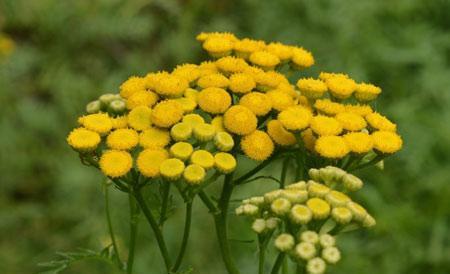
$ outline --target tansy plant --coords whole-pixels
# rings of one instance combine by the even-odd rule
[[[196,38],[212,59],[198,64],[183,64],[170,71],[151,72],[143,76],[132,76],[121,85],[119,94],[105,94],[87,105],[85,114],[78,118],[78,126],[67,136],[67,142],[79,155],[82,162],[101,171],[117,189],[129,195],[131,214],[131,235],[128,260],[124,262],[118,251],[109,217],[112,244],[107,254],[124,271],[132,274],[136,233],[136,216],[142,213],[148,222],[158,245],[167,273],[179,273],[189,237],[193,201],[199,198],[213,217],[221,254],[228,273],[234,274],[241,273],[232,258],[227,235],[228,217],[231,196],[242,184],[277,181],[277,189],[245,200],[235,209],[237,214],[251,217],[259,248],[259,274],[266,273],[270,263],[265,259],[266,249],[274,247],[280,253],[271,267],[271,273],[278,273],[282,265],[285,274],[295,262],[297,273],[324,273],[328,265],[339,262],[341,253],[336,244],[336,235],[361,227],[372,227],[376,221],[363,207],[349,197],[349,193],[362,188],[363,182],[349,172],[365,167],[382,163],[383,159],[401,149],[402,143],[395,124],[374,109],[372,103],[382,91],[379,87],[366,83],[359,83],[342,73],[321,72],[317,78],[301,77],[293,84],[288,80],[314,64],[313,55],[305,49],[276,42],[268,43],[247,38],[241,39],[230,33],[201,33]],[[171,193],[178,193],[184,201],[186,209],[184,233],[177,253],[167,248],[163,230],[168,210]],[[282,162],[281,176],[255,176],[273,162]],[[160,203],[153,203],[142,193],[146,189],[158,189]],[[223,184],[219,199],[212,199],[208,191],[210,184]],[[245,157],[258,163],[247,169],[241,164]]]

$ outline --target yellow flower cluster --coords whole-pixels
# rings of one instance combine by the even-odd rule
[[[343,158],[349,153],[363,154],[373,151],[388,154],[398,151],[402,145],[402,140],[396,132],[396,125],[366,104],[351,104],[340,101],[354,95],[360,102],[374,99],[380,92],[380,88],[364,83],[358,84],[345,74],[321,73],[318,79],[302,78],[293,86],[284,74],[276,70],[284,66],[294,69],[307,68],[314,64],[314,58],[310,52],[300,47],[286,45],[276,42],[268,43],[247,38],[241,39],[230,33],[202,33],[197,36],[203,47],[214,59],[197,64],[181,64],[171,71],[151,72],[142,76],[132,76],[120,85],[118,94],[105,94],[87,105],[86,114],[78,119],[79,126],[69,134],[67,140],[71,147],[83,154],[90,153],[99,158],[99,166],[106,175],[112,177],[125,176],[132,168],[149,178],[160,176],[170,179],[182,178],[193,184],[201,182],[212,169],[225,173],[232,172],[236,166],[236,158],[240,153],[256,161],[266,161],[279,147],[288,146],[298,148],[303,146],[316,156],[335,159]]]

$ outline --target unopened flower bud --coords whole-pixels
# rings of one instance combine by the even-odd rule
[[[375,167],[379,169],[380,170],[384,170],[384,160],[382,160],[378,162],[375,164]]]
[[[126,102],[120,99],[118,100],[114,100],[109,103],[108,107],[108,111],[109,111],[115,114],[122,114],[126,109]]]
[[[336,242],[336,241],[335,237],[329,234],[321,234],[319,237],[319,241],[321,246],[325,248],[335,246]]]
[[[243,214],[249,216],[253,216],[257,214],[259,210],[260,209],[256,206],[251,204],[245,204],[247,205],[243,205]]]
[[[351,211],[348,208],[344,207],[334,207],[331,214],[333,219],[338,223],[341,224],[347,224],[351,221],[353,216]]]
[[[306,187],[306,182],[304,181],[300,181],[295,183],[294,183],[287,186],[286,185],[286,189],[291,189],[306,190],[307,186]]]
[[[305,231],[300,234],[299,240],[305,242],[312,243],[310,244],[315,244],[319,242],[319,236],[315,231],[307,230],[309,231]]]
[[[360,205],[354,202],[348,202],[346,206],[351,212],[355,220],[362,222],[363,222],[367,215],[368,214],[366,210]]]
[[[264,232],[266,228],[266,221],[263,219],[255,219],[252,225],[252,229],[258,234],[260,234]]]
[[[372,227],[376,225],[376,220],[369,214],[368,213],[364,220],[362,224],[364,228],[365,227],[368,228]]]
[[[325,200],[331,205],[334,207],[337,207],[344,206],[351,200],[348,196],[343,193],[338,191],[332,190],[325,196]]]
[[[101,95],[98,100],[100,101],[102,105],[106,107],[113,101],[118,99],[116,95],[117,94],[107,93],[102,95]]]
[[[321,177],[322,181],[326,183],[326,184],[330,184],[334,182],[334,170],[327,168],[321,168],[320,170],[319,168],[320,179]]]
[[[278,198],[272,202],[271,205],[271,211],[280,216],[282,216],[286,214],[290,211],[291,207],[291,202],[288,200],[284,198]]]
[[[264,198],[266,203],[270,203],[274,201],[276,199],[281,196],[282,190],[278,189],[276,190],[275,190],[268,192],[264,194]]]
[[[310,197],[316,197],[323,198],[330,192],[330,188],[322,184],[317,183],[311,180],[309,181],[308,182],[308,193]]]
[[[312,258],[316,255],[316,249],[314,244],[307,242],[302,242],[298,244],[297,244],[295,248],[295,255],[299,258],[304,260],[308,260]]]
[[[331,264],[336,264],[341,258],[341,254],[339,250],[335,247],[331,246],[333,247],[327,247],[322,250],[322,258],[327,262]]]
[[[86,105],[86,112],[90,114],[98,113],[99,112],[101,108],[101,104],[99,100],[96,100],[91,102]]]
[[[356,191],[362,188],[363,184],[362,180],[355,176],[351,174],[345,174],[342,179],[344,187],[348,190],[351,191]]]
[[[242,215],[244,213],[243,206],[243,205],[240,206],[235,209],[235,214],[238,215]]]
[[[321,274],[325,273],[326,269],[326,265],[325,261],[321,258],[319,257],[315,257],[317,258],[310,259],[307,263],[306,268],[308,273],[311,274]]]
[[[263,204],[264,204],[265,201],[263,196],[254,196],[256,197],[252,197],[249,199],[249,203],[254,205],[259,206]]]
[[[211,140],[214,138],[216,131],[215,133],[215,129],[212,125],[205,123],[201,124],[194,125],[193,132],[196,139],[202,142],[206,142]]]
[[[278,218],[271,217],[273,218],[268,218],[266,221],[266,225],[267,229],[271,230],[275,229],[278,226],[279,220]]]
[[[294,247],[295,243],[294,237],[292,235],[285,233],[283,233],[278,236],[275,241],[275,246],[278,250],[282,252],[286,252],[290,250]]]
[[[290,212],[290,218],[293,223],[300,224],[307,224],[312,218],[312,213],[310,209],[304,205],[300,205],[298,204],[293,206]]]
[[[292,203],[301,203],[305,202],[308,198],[308,192],[305,190],[301,190],[290,188],[292,189],[284,189],[281,194],[281,198],[282,197],[288,200]]]
[[[310,178],[315,181],[320,181],[321,179],[319,169],[318,169],[313,168],[309,169],[308,173]]]
[[[343,169],[333,166],[327,166],[326,168],[332,171],[334,180],[336,181],[340,181],[342,177],[346,174],[347,174]]]

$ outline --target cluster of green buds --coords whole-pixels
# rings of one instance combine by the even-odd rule
[[[327,264],[333,264],[340,260],[340,252],[335,246],[335,234],[363,227],[367,228],[376,225],[375,220],[364,207],[354,201],[343,192],[354,191],[361,188],[363,184],[359,178],[336,167],[329,166],[321,169],[310,169],[308,173],[311,179],[307,182],[301,181],[290,184],[283,189],[279,189],[268,192],[262,196],[258,196],[243,200],[242,204],[236,208],[236,215],[248,216],[253,219],[252,229],[261,237],[271,237],[278,234],[273,243],[280,252],[285,253],[297,263],[306,267],[307,273],[324,273]]]
[[[96,113],[103,112],[111,114],[112,116],[116,116],[121,115],[125,113],[127,109],[126,105],[126,101],[118,94],[106,93],[99,96],[97,100],[92,101],[86,105],[86,111],[88,114],[92,114]]]

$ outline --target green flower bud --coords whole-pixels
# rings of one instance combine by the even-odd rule
[[[331,215],[334,220],[338,223],[343,225],[346,224],[350,223],[351,219],[352,221],[353,216],[352,212],[346,207],[336,207],[332,209]]]
[[[342,179],[343,184],[345,188],[346,189],[350,191],[356,191],[362,188],[363,187],[363,183],[362,180],[355,176],[351,174],[345,174]]]
[[[307,242],[313,244],[317,244],[319,241],[319,235],[314,231],[309,230],[301,233],[299,239],[301,240],[299,241]]]
[[[317,197],[322,198],[326,196],[330,191],[330,188],[322,184],[320,184],[314,181],[310,180],[309,182],[308,180],[308,193],[310,197]]]
[[[98,100],[101,102],[102,106],[107,107],[113,101],[119,99],[116,94],[108,93],[101,95]]]
[[[259,234],[263,233],[266,229],[266,221],[263,219],[255,219],[252,225],[252,230],[253,230],[258,234]]]
[[[276,190],[275,190],[268,192],[264,194],[264,198],[266,203],[270,203],[274,201],[276,199],[281,196],[282,190],[278,189]]]
[[[308,260],[313,258],[316,254],[316,252],[317,252],[314,244],[307,242],[302,242],[298,244],[297,244],[295,248],[295,252],[294,255],[299,258],[304,260]]]
[[[298,224],[307,224],[312,218],[312,213],[310,209],[307,206],[298,204],[293,206],[290,212],[290,216],[289,216],[292,222]]]
[[[271,204],[271,210],[277,215],[282,216],[286,214],[290,211],[291,207],[291,202],[288,200],[284,198],[276,198]]]
[[[336,241],[335,237],[329,234],[321,234],[319,237],[319,241],[321,246],[325,248],[335,246],[336,242]]]
[[[109,103],[108,107],[108,111],[111,112],[115,114],[120,114],[124,113],[126,109],[126,105],[125,101],[121,100],[114,100]]]
[[[375,226],[376,224],[376,220],[369,214],[368,213],[362,223],[363,227],[369,228]]]
[[[291,189],[306,190],[307,186],[306,187],[306,182],[304,181],[300,181],[295,183],[294,183],[287,186],[286,185],[286,189]]]
[[[281,193],[281,197],[282,197],[288,200],[292,203],[301,203],[305,202],[308,198],[308,193],[306,190],[302,190],[291,188],[289,189],[284,189]]]
[[[280,220],[277,218],[271,217],[273,218],[268,218],[266,221],[266,228],[270,230],[271,230],[275,229],[278,225]]]
[[[308,273],[311,274],[321,274],[325,273],[326,269],[326,264],[324,260],[322,258],[316,257],[317,258],[310,259],[307,263],[306,268]]]
[[[319,169],[311,168],[308,172],[310,178],[315,181],[320,181],[321,179],[321,178],[320,174]]]
[[[336,264],[341,258],[341,254],[339,250],[335,247],[327,247],[322,250],[322,258],[327,262],[331,264]]]
[[[263,204],[264,204],[265,200],[263,196],[255,196],[257,197],[252,197],[249,199],[249,203],[255,205],[255,206],[259,206]]]
[[[101,108],[101,104],[100,101],[96,100],[91,102],[86,105],[86,112],[90,114],[98,113],[99,112]]]
[[[295,241],[293,236],[289,234],[285,233],[281,234],[275,239],[275,246],[279,251],[284,252],[290,251],[294,246],[295,245]]]

